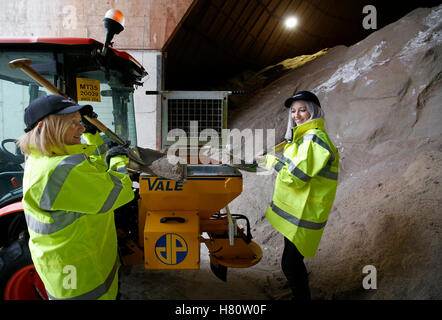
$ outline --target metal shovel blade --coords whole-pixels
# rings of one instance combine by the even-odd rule
[[[128,165],[128,168],[138,171],[172,180],[179,181],[183,181],[185,178],[186,169],[185,171],[185,165],[179,163],[175,164],[172,163],[168,160],[167,155],[158,151],[147,148],[143,148],[136,146],[131,150],[137,155],[135,159],[131,158]]]
[[[147,148],[142,148],[138,146],[135,146],[132,150],[138,155],[142,162],[140,164],[149,166],[150,165],[155,161],[163,157],[166,157],[167,155],[159,151]]]
[[[258,172],[267,171],[267,169],[260,167],[254,159],[253,163],[248,163],[244,160],[236,157],[227,149],[213,148],[207,145],[202,152],[203,155],[216,161],[237,169],[249,172]]]

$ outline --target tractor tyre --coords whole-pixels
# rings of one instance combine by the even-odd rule
[[[7,247],[0,248],[0,298],[4,300],[48,300],[47,295],[43,284],[34,267],[28,245],[29,237],[26,233],[17,240],[13,242]]]

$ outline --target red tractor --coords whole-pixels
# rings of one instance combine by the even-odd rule
[[[0,38],[0,222],[0,297],[6,300],[37,299],[47,299],[45,289],[33,266],[28,247],[29,236],[21,202],[24,156],[16,146],[14,141],[23,133],[24,125],[23,120],[24,110],[31,101],[43,95],[49,94],[48,90],[43,87],[19,70],[13,70],[8,67],[9,62],[16,59],[26,58],[32,60],[32,67],[60,90],[68,95],[93,106],[101,121],[121,138],[131,141],[131,145],[136,145],[137,141],[135,128],[134,105],[133,93],[136,86],[142,85],[141,80],[147,73],[140,63],[127,53],[110,47],[113,34],[119,33],[123,27],[118,21],[106,16],[103,21],[108,31],[105,44],[89,38],[35,38],[13,39]],[[125,219],[124,224],[130,224],[131,218]]]

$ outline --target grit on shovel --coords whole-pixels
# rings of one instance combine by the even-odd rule
[[[175,164],[170,163],[166,154],[151,149],[135,146],[137,147],[131,148],[127,147],[130,161],[129,160],[128,168],[139,172],[142,172],[177,181],[181,181],[185,179],[185,165],[179,163]],[[38,83],[47,89],[53,94],[57,94],[73,101],[76,101],[65,94],[31,67],[32,61],[24,58],[11,61],[8,64],[11,69],[15,69],[19,68]],[[122,139],[97,119],[86,116],[83,117],[101,131],[113,141],[119,145],[126,146],[127,142]]]

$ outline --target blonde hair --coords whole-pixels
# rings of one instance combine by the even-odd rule
[[[53,155],[53,151],[54,147],[59,149],[64,152],[66,152],[64,135],[71,124],[71,118],[73,118],[74,113],[69,114],[59,115],[53,114],[49,115],[42,120],[42,126],[40,127],[37,125],[30,131],[23,135],[17,140],[17,144],[24,153],[29,154],[33,151],[36,151],[42,155],[49,156]]]

